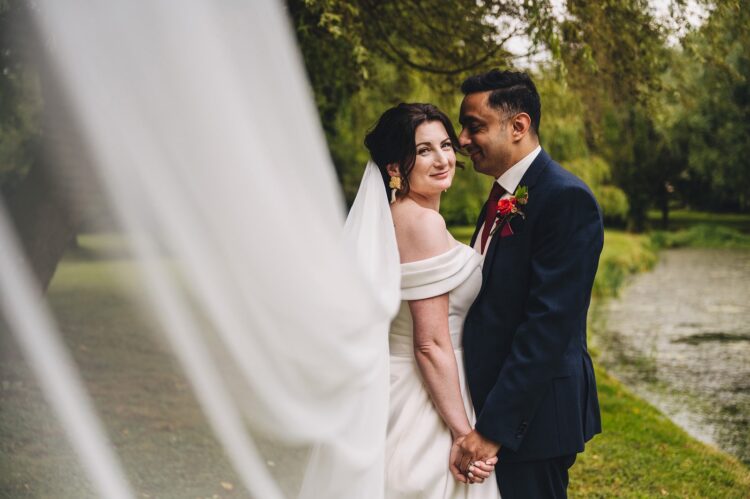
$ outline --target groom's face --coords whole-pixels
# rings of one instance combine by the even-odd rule
[[[462,103],[459,121],[463,127],[459,136],[459,142],[462,147],[470,156],[476,171],[495,177],[499,176],[512,165],[512,125],[503,112],[503,111],[489,106],[488,99],[490,91],[469,94],[465,96]]]

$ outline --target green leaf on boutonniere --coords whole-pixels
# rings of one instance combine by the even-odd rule
[[[515,191],[514,196],[519,204],[526,204],[528,201],[528,186],[519,186]]]

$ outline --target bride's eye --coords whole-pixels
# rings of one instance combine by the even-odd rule
[[[452,143],[449,141],[445,141],[441,146],[443,149],[450,148],[452,149]]]
[[[429,152],[429,149],[427,148],[422,148],[417,151],[417,154],[422,155],[423,155],[428,152]]]

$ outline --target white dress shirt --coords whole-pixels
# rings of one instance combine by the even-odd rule
[[[539,144],[535,149],[511,167],[495,180],[506,192],[500,199],[509,198],[515,191],[526,172],[541,151],[541,147]],[[481,240],[481,234],[484,226],[484,222],[479,229],[478,235],[473,248],[482,255]],[[493,235],[490,235],[486,244],[485,249],[490,246]],[[497,223],[497,217],[494,222]]]

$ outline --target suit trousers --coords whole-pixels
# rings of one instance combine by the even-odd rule
[[[497,463],[495,471],[502,499],[562,499],[567,498],[567,489],[569,481],[568,469],[574,464],[577,454],[573,454],[544,460],[536,461],[505,463]]]

